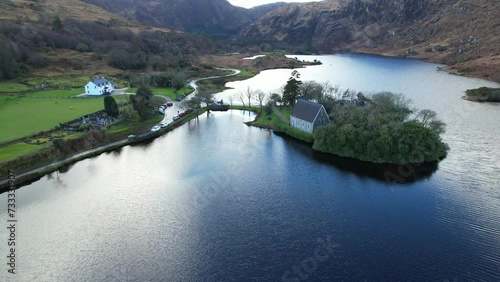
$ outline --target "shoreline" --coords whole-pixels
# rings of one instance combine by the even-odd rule
[[[220,108],[215,108],[203,107],[185,117],[177,122],[171,124],[162,130],[148,134],[138,139],[130,140],[126,138],[102,145],[92,149],[69,156],[62,160],[45,164],[20,172],[14,172],[16,176],[16,189],[30,184],[54,172],[83,160],[101,155],[102,154],[118,150],[126,146],[149,142],[181,126],[202,114],[208,111],[223,111],[232,110],[249,111],[253,112],[257,115],[253,121],[245,122],[245,125],[267,130],[272,130],[274,134],[286,139],[291,139],[308,147],[316,158],[326,161],[340,167],[346,167],[354,168],[356,163],[365,167],[370,166],[377,171],[382,171],[386,180],[391,180],[396,183],[401,183],[426,177],[429,172],[433,173],[435,169],[428,170],[428,167],[437,167],[438,162],[407,164],[378,163],[340,156],[335,154],[318,151],[312,148],[312,143],[282,131],[271,125],[264,125],[256,123],[262,114],[254,107],[234,106],[228,105],[228,107]],[[11,187],[9,183],[9,177],[0,180],[0,194],[8,191]],[[411,175],[406,176],[401,174],[401,169],[412,171]],[[344,163],[348,163],[347,167]]]
[[[497,80],[490,78],[483,77],[478,74],[474,75],[473,73],[465,73],[460,69],[454,69],[452,65],[425,57],[408,57],[400,56],[385,52],[373,53],[372,52],[356,51],[345,52],[341,51],[336,51],[338,52],[326,53],[310,54],[310,56],[332,55],[341,54],[354,54],[380,57],[394,59],[400,59],[415,60],[434,64],[443,65],[437,67],[438,70],[445,72],[451,75],[454,75],[464,77],[479,79],[491,82],[500,83],[500,80]]]
[[[104,153],[111,152],[129,145],[139,144],[146,141],[150,141],[162,136],[167,133],[181,126],[209,110],[207,106],[199,109],[183,118],[178,121],[172,123],[168,126],[157,132],[151,132],[139,138],[131,140],[127,138],[120,139],[107,144],[104,144],[88,150],[76,153],[61,160],[47,163],[19,172],[13,172],[16,176],[16,189],[34,182],[49,174],[59,170],[65,167],[86,159],[98,156]],[[8,191],[10,187],[8,177],[0,180],[0,194]]]

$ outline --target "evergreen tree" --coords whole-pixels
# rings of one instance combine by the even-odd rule
[[[283,97],[283,102],[286,106],[290,106],[292,107],[295,105],[296,101],[299,96],[300,92],[300,87],[302,83],[299,79],[301,75],[295,69],[292,73],[292,75],[287,82],[287,83],[284,88]]]
[[[104,99],[104,109],[108,116],[113,117],[118,117],[119,113],[119,110],[118,105],[115,99],[111,96],[105,96]]]

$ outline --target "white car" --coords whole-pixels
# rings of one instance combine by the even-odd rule
[[[162,128],[166,127],[168,124],[166,123],[161,123],[158,125]]]
[[[175,121],[179,119],[181,117],[177,115],[173,117],[174,122]]]
[[[161,129],[160,126],[157,125],[151,128],[151,132],[156,132],[160,130]]]

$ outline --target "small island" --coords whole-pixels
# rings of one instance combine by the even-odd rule
[[[466,90],[466,95],[462,97],[463,99],[468,101],[483,102],[500,102],[500,88],[481,87],[479,88]]]
[[[449,148],[441,139],[440,134],[444,132],[444,123],[436,118],[436,113],[426,109],[418,111],[411,110],[409,101],[401,95],[385,92],[373,94],[370,101],[362,106],[355,104],[344,105],[338,104],[333,107],[331,116],[332,122],[325,126],[318,128],[314,133],[314,140],[313,149],[323,152],[374,163],[389,164],[416,164],[436,162],[444,158]]]
[[[346,91],[309,81],[305,82],[300,81],[298,72],[294,71],[286,85],[279,110],[267,109],[277,105],[275,100],[263,108],[268,118],[258,117],[256,121],[248,124],[272,129],[276,132],[284,134],[311,144],[313,149],[319,152],[376,164],[398,165],[432,163],[437,162],[445,157],[449,149],[448,145],[443,142],[440,136],[445,130],[445,124],[437,118],[437,114],[429,109],[417,110],[411,106],[411,101],[400,94],[384,92],[374,94],[369,97],[360,92]],[[272,117],[278,110],[285,120]],[[294,121],[299,118],[299,122]],[[322,120],[326,122],[317,122]]]

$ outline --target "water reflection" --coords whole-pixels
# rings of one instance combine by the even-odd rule
[[[316,151],[311,148],[311,145],[294,139],[285,135],[278,134],[286,140],[287,147],[288,147],[319,162],[333,166],[343,172],[354,173],[362,177],[368,177],[389,184],[410,184],[420,180],[428,179],[438,170],[439,166],[438,162],[427,163],[423,164],[397,165],[379,164],[375,164],[368,162],[360,161],[355,159],[342,157]]]

